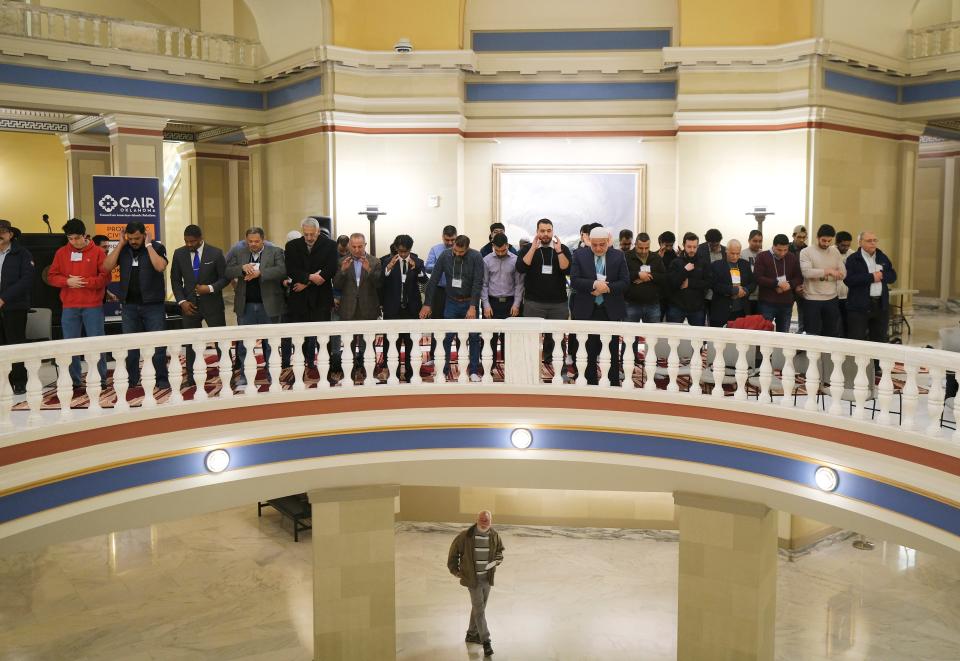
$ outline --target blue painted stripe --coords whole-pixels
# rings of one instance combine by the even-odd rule
[[[624,50],[657,50],[670,46],[671,29],[634,29],[632,30],[598,30],[486,32],[478,31],[472,33],[472,47],[475,52],[528,52],[551,51],[601,51]]]
[[[884,83],[828,70],[825,74],[824,84],[827,89],[867,97],[872,99],[894,103],[899,103],[899,85]]]
[[[267,109],[271,109],[283,106],[321,94],[321,76],[314,76],[314,77],[277,89],[265,92]]]
[[[0,83],[74,91],[107,94],[258,110],[263,109],[264,101],[263,92],[147,80],[91,73],[48,69],[9,64],[0,64]]]
[[[952,80],[918,84],[914,85],[904,85],[902,88],[902,99],[903,103],[913,103],[933,101],[955,98],[960,97],[960,80]]]
[[[672,81],[659,81],[655,82],[577,83],[466,83],[466,101],[471,102],[508,101],[592,101],[615,100],[672,100],[676,98],[676,84]]]
[[[534,448],[614,453],[687,461],[750,472],[814,488],[814,463],[758,451],[675,438],[607,432],[536,429]],[[350,454],[407,450],[450,449],[511,449],[508,429],[433,429],[429,430],[406,430],[312,437],[268,442],[231,448],[231,470],[279,462]],[[204,474],[203,452],[158,459],[66,479],[0,498],[0,523],[77,501],[152,483]],[[905,515],[960,536],[960,509],[905,489],[840,470],[840,479],[836,493]]]

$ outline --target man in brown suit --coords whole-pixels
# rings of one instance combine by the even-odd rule
[[[368,320],[375,320],[379,317],[380,307],[378,291],[381,277],[381,263],[366,251],[366,237],[360,233],[355,233],[350,236],[348,247],[350,253],[341,261],[339,269],[333,279],[333,287],[341,292],[339,314],[341,321]],[[366,346],[362,335],[355,335],[351,347],[354,354],[354,372],[362,369],[363,355]]]

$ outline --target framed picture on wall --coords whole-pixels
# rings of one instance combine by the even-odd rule
[[[579,240],[579,229],[583,224],[599,222],[613,229],[616,235],[621,229],[630,229],[637,233],[645,228],[645,165],[592,166],[572,165],[508,165],[494,164],[493,169],[493,207],[496,218],[506,226],[506,234],[515,245],[521,236],[530,237],[534,235],[537,219],[548,218],[553,221],[555,232],[567,246],[575,247]]]

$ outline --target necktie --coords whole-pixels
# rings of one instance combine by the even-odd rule
[[[604,263],[603,258],[599,256],[595,256],[595,261],[596,271],[597,275],[605,275]],[[602,304],[604,300],[604,296],[602,294],[595,297],[595,303],[598,305]]]
[[[401,308],[406,307],[406,299],[405,284],[406,278],[407,264],[406,260],[400,261],[401,285],[401,289],[400,298]]]
[[[192,267],[194,275],[195,283],[198,283],[199,278],[200,264],[200,260],[199,253],[195,250],[193,254]]]

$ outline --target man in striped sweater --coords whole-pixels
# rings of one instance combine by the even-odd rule
[[[492,527],[492,514],[486,510],[478,513],[475,524],[457,535],[450,548],[448,556],[448,569],[455,576],[459,578],[462,585],[468,588],[472,607],[469,626],[466,635],[465,642],[483,645],[485,657],[493,656],[493,651],[485,616],[485,609],[490,590],[493,585],[496,566],[502,563],[504,547],[497,532]]]

